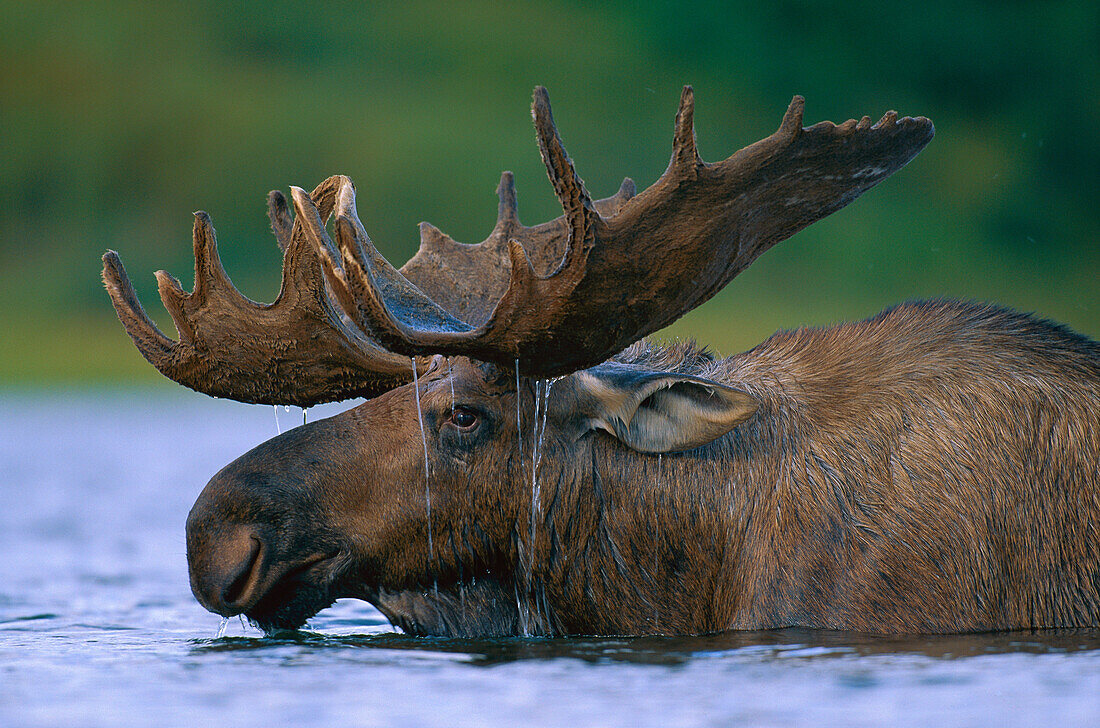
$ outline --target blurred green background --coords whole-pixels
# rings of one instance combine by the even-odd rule
[[[462,2],[346,3],[237,2],[5,2],[0,3],[0,276],[0,385],[161,380],[129,344],[99,283],[100,255],[108,247],[119,251],[150,314],[171,333],[150,272],[164,267],[191,284],[190,212],[202,208],[213,216],[227,270],[246,296],[269,302],[277,294],[280,260],[265,218],[264,193],[293,184],[309,188],[332,173],[349,174],[357,183],[360,216],[381,250],[398,266],[416,250],[416,222],[427,219],[466,243],[482,240],[495,220],[494,187],[503,168],[516,172],[521,218],[530,225],[560,215],[536,149],[528,109],[533,85],[549,87],[560,132],[593,197],[612,194],[624,175],[647,187],[666,167],[679,88],[695,85],[698,145],[705,160],[716,160],[774,131],[793,93],[807,96],[806,124],[897,111],[934,119],[938,137],[911,165],[849,207],[776,247],[714,299],[667,332],[696,336],[726,354],[748,348],[778,328],[865,317],[903,299],[942,295],[992,300],[1058,320],[1094,337],[1100,336],[1100,138],[1100,3],[1000,2],[845,3],[834,8],[819,2],[618,4]]]

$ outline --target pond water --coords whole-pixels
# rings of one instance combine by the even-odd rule
[[[693,638],[448,640],[411,638],[395,632],[369,604],[344,600],[312,619],[308,631],[274,640],[232,621],[223,638],[215,638],[220,620],[197,605],[188,588],[183,527],[189,507],[208,478],[228,461],[277,432],[273,408],[227,403],[188,393],[113,391],[27,394],[0,391],[0,726],[340,725],[345,726],[619,726],[1020,725],[1100,725],[1100,630],[889,639],[803,630],[728,634]],[[279,413],[283,429],[301,422],[301,410]],[[316,408],[311,418],[340,408]]]

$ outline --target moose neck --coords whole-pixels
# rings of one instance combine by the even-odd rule
[[[697,633],[726,628],[741,610],[737,587],[753,495],[748,462],[754,454],[773,451],[788,426],[782,409],[768,405],[759,416],[709,445],[682,453],[651,454],[635,452],[605,432],[592,433],[575,442],[548,429],[539,458],[531,452],[530,433],[525,433],[525,447],[508,453],[509,484],[503,494],[499,487],[472,487],[458,495],[461,501],[450,504],[439,496],[431,578],[399,589],[380,590],[367,596],[393,623],[412,634],[501,635]],[[532,461],[540,463],[532,479]],[[676,612],[661,605],[680,605]]]
[[[563,478],[558,484],[558,505],[548,516],[543,550],[547,555],[540,578],[546,582],[561,630],[570,633],[632,634],[655,633],[695,633],[709,631],[737,605],[722,588],[741,559],[745,532],[746,492],[730,471],[730,454],[744,445],[733,437],[684,454],[642,454],[629,451],[612,438],[601,433],[592,436],[576,456],[579,471],[574,478]],[[675,614],[662,605],[681,605]],[[599,606],[616,604],[614,611]]]

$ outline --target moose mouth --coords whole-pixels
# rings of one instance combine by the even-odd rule
[[[261,547],[256,549],[251,562],[242,572],[231,588],[240,588],[237,604],[248,605],[242,612],[250,621],[266,633],[277,631],[298,629],[310,618],[335,602],[334,584],[340,552],[316,554],[291,562],[271,565],[264,574],[263,551]]]

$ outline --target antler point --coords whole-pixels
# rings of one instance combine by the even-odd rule
[[[625,200],[632,199],[636,194],[636,186],[634,181],[629,177],[624,177],[624,178],[616,195]]]
[[[505,221],[514,221],[518,220],[518,205],[514,182],[514,174],[510,171],[503,171],[496,191],[499,200],[498,209],[498,224]]]
[[[792,138],[796,137],[802,132],[803,122],[803,115],[805,103],[805,98],[801,95],[795,95],[792,99],[780,125],[780,132]]]
[[[163,287],[168,287],[172,289],[174,293],[184,297],[189,296],[182,288],[177,278],[164,269],[161,269],[154,272],[154,275],[158,283],[158,288]]]
[[[693,91],[690,86],[685,86],[682,91],[681,98],[675,121],[672,159],[669,167],[680,170],[692,170],[700,163],[696,145],[694,126],[694,100]]]
[[[525,273],[527,278],[534,275],[533,267],[525,249],[519,241],[511,237],[508,241],[508,247],[509,257],[512,269],[511,277],[513,281]]]
[[[884,126],[896,124],[898,116],[896,111],[890,110],[885,113],[879,121],[874,124],[872,128],[880,128]]]

